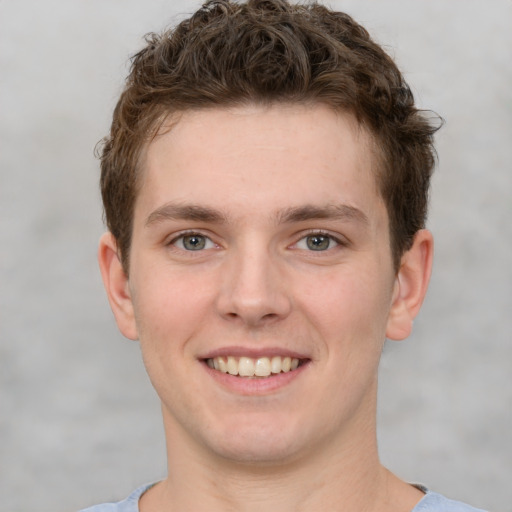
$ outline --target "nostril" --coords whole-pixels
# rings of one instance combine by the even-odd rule
[[[226,286],[221,289],[217,297],[216,305],[218,313],[225,319],[231,321],[240,321],[249,325],[258,325],[265,323],[272,322],[287,317],[291,309],[291,302],[288,296],[282,291],[280,292],[273,290],[264,278],[257,279],[258,276],[251,275],[251,282],[247,283],[249,278],[246,278],[244,282],[241,277],[236,282],[232,283],[228,280]]]

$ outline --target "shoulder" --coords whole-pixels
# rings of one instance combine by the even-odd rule
[[[138,506],[139,500],[143,493],[155,484],[149,484],[141,487],[137,489],[125,499],[119,502],[113,503],[115,502],[101,504],[97,505],[81,510],[80,512],[139,512],[139,508]]]
[[[437,493],[428,490],[423,498],[415,507],[412,512],[486,512],[482,510],[460,502],[449,499]]]

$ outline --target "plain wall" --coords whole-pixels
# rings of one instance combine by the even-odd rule
[[[2,511],[71,511],[98,502],[122,498],[139,485],[165,476],[165,455],[159,405],[143,369],[137,343],[124,340],[118,334],[103,291],[96,263],[96,243],[103,229],[98,189],[98,164],[93,155],[94,146],[107,132],[112,111],[126,74],[129,56],[142,46],[142,35],[176,21],[199,5],[193,1],[133,0],[0,0],[0,491]],[[330,4],[353,15],[395,56],[422,106],[439,112],[447,121],[437,138],[440,164],[434,179],[429,226],[436,237],[436,258],[431,288],[411,339],[387,345],[383,355],[379,409],[380,445],[383,462],[406,480],[422,482],[435,490],[482,507],[505,511],[510,508],[512,469],[512,71],[512,1],[425,0],[409,1],[342,0]]]

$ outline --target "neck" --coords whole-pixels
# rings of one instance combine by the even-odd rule
[[[140,503],[141,512],[204,510],[212,512],[243,510],[247,512],[254,512],[268,509],[277,512],[295,512],[317,510],[339,510],[345,512],[409,512],[421,498],[422,493],[396,478],[381,465],[378,457],[374,414],[362,416],[373,419],[354,423],[343,435],[325,439],[322,443],[291,459],[277,463],[247,462],[235,461],[198,448],[193,439],[173,423],[164,413],[168,451],[168,477],[145,494]]]

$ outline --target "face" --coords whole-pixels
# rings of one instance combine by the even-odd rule
[[[398,287],[390,250],[388,214],[376,187],[368,137],[351,118],[321,106],[283,106],[189,111],[148,147],[141,190],[135,208],[129,278],[125,281],[120,305],[112,305],[121,329],[126,336],[139,339],[147,371],[162,401],[168,438],[179,439],[195,450],[236,461],[273,463],[307,457],[373,429],[377,367],[386,333],[393,321]]]

